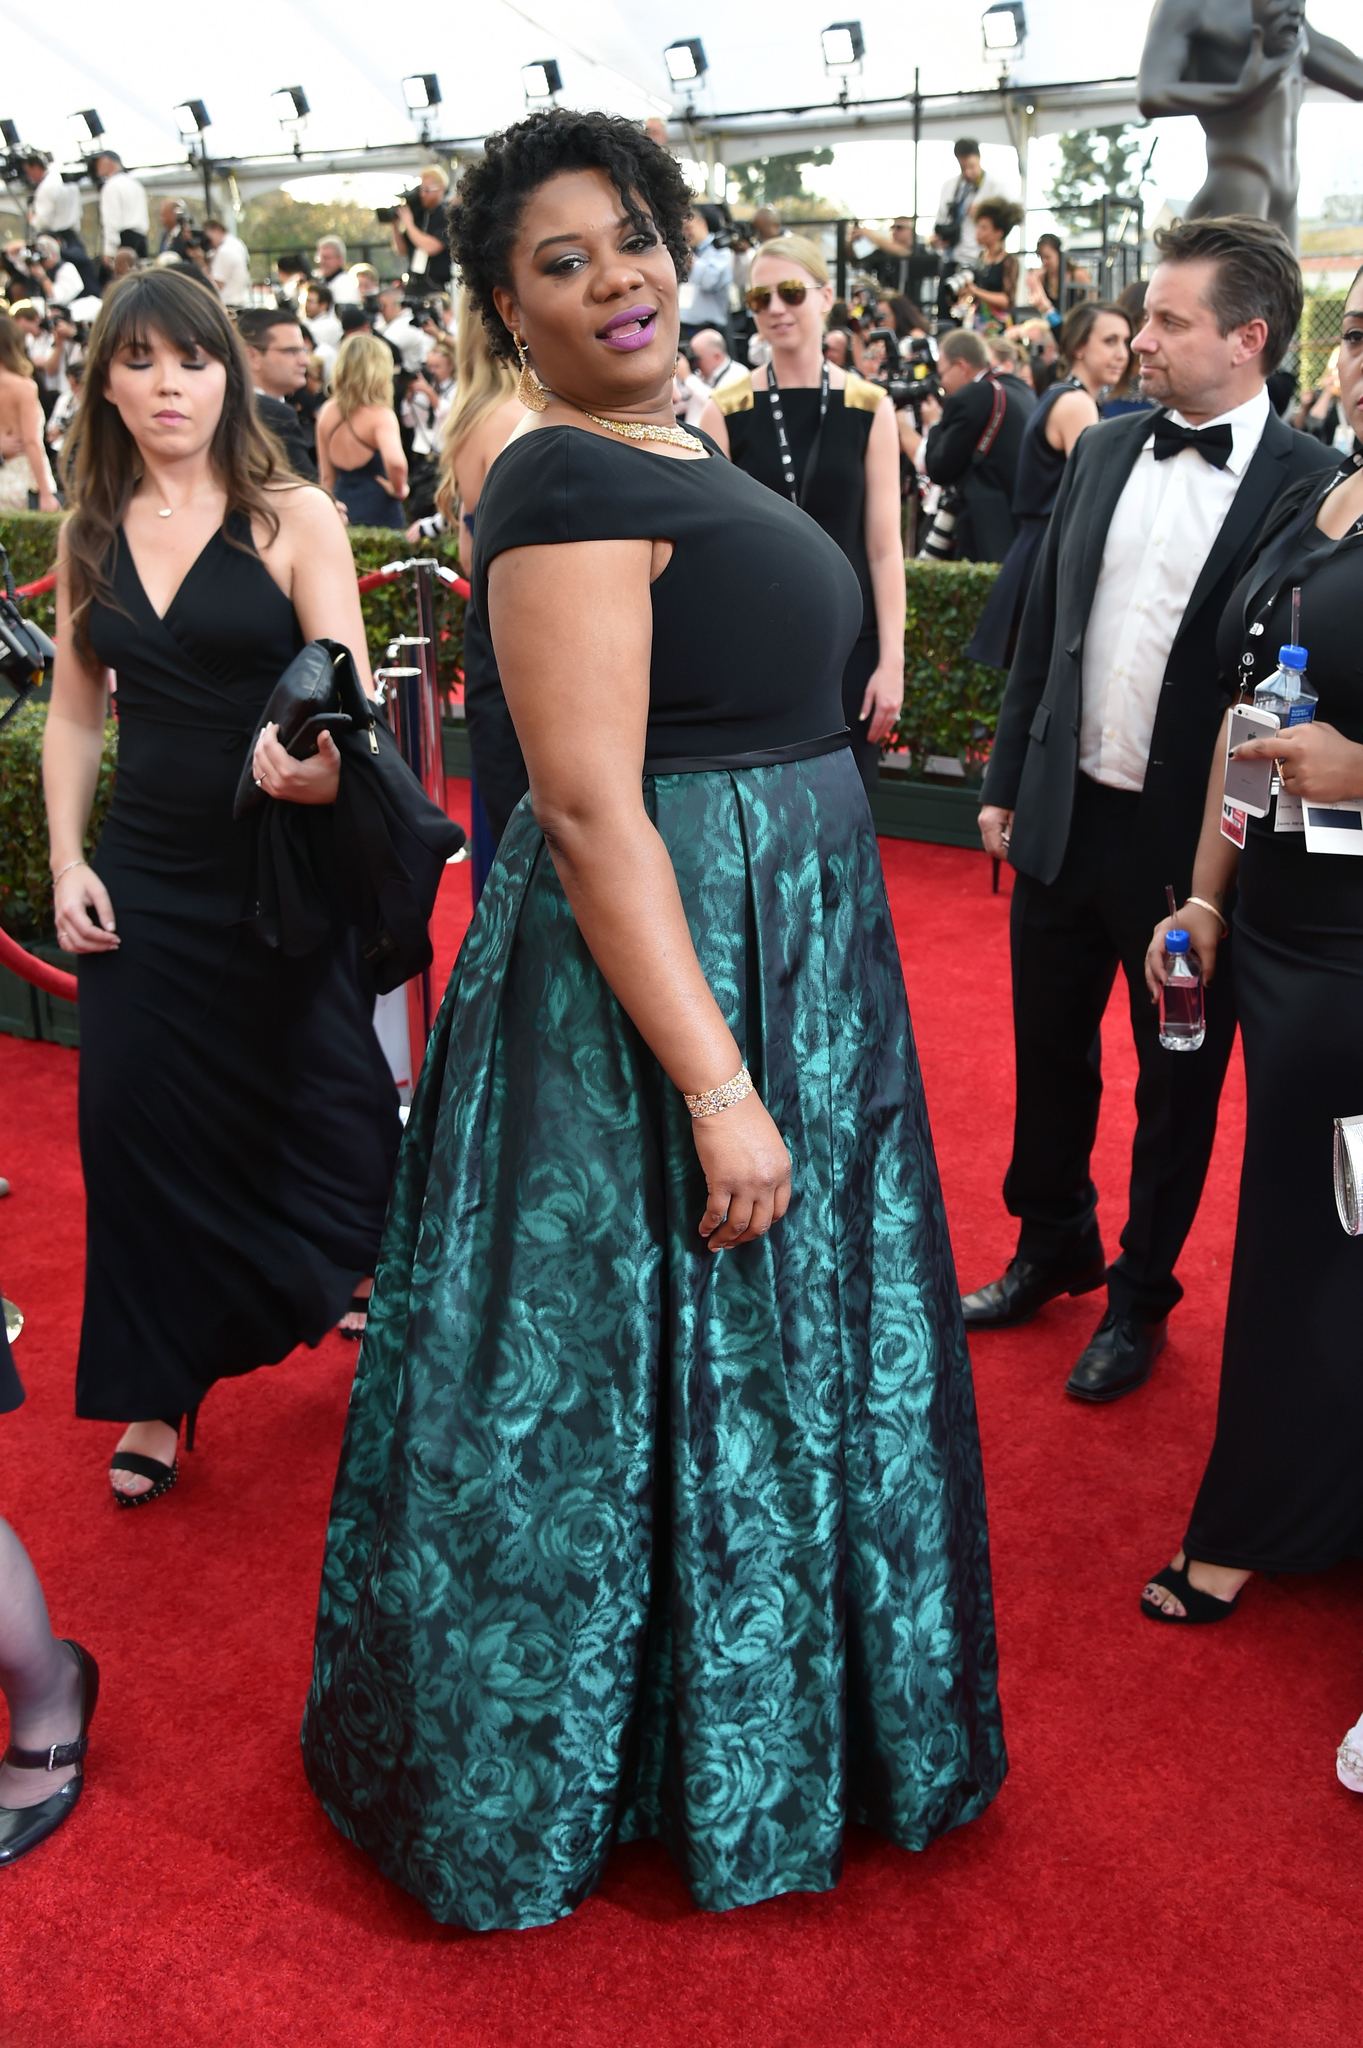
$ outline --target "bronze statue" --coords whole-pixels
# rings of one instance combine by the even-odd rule
[[[1197,114],[1206,133],[1208,175],[1187,211],[1191,218],[1242,213],[1276,221],[1296,247],[1298,170],[1296,146],[1297,121],[1305,80],[1325,86],[1354,99],[1363,99],[1363,62],[1342,44],[1314,30],[1305,20],[1305,0],[1157,0],[1149,25],[1138,78],[1137,99],[1145,117]]]

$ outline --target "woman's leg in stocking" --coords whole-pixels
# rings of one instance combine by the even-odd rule
[[[80,1732],[81,1671],[77,1660],[66,1646],[52,1635],[43,1590],[23,1545],[8,1524],[0,1520],[0,1686],[9,1707],[10,1741],[25,1749],[41,1749],[75,1740]],[[2,1765],[0,1769],[0,1806],[17,1810],[50,1797],[75,1774],[72,1766],[48,1772]]]

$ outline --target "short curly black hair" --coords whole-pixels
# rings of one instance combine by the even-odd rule
[[[486,141],[484,158],[470,165],[459,182],[459,205],[451,210],[451,249],[469,299],[484,320],[494,355],[514,359],[515,344],[493,301],[493,288],[511,289],[510,256],[528,197],[549,178],[565,171],[601,169],[616,188],[628,216],[641,228],[651,221],[673,259],[679,279],[685,276],[690,256],[682,226],[694,202],[674,157],[629,120],[600,112],[580,112],[558,107],[534,113]]]

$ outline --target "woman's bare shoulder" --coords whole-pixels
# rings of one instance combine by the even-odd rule
[[[295,538],[312,538],[321,533],[330,534],[333,528],[340,531],[335,503],[327,493],[314,484],[287,482],[267,486],[267,496],[272,510],[279,519],[281,537],[289,541]]]

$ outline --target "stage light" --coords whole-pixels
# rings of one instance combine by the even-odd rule
[[[698,37],[676,42],[666,48],[663,54],[670,80],[675,86],[697,82],[703,78],[708,68],[702,42]]]
[[[310,106],[303,88],[297,85],[275,91],[270,97],[281,125],[293,125],[306,119],[310,112]]]
[[[985,51],[987,55],[1020,50],[1026,38],[1026,21],[1023,0],[999,0],[986,10],[982,18]]]
[[[96,141],[106,131],[96,109],[90,108],[78,111],[71,118],[82,123],[90,141]]]
[[[562,90],[561,68],[555,59],[523,65],[522,74],[525,97],[529,100],[551,98]]]
[[[9,120],[0,120],[0,137],[8,150],[14,151],[20,147],[20,136],[17,124]]]
[[[416,113],[437,108],[441,103],[441,94],[437,74],[414,74],[404,78],[402,84],[407,107],[410,112]]]
[[[198,98],[176,104],[175,111],[187,111],[190,115],[195,130],[201,134],[212,124],[204,102]]]
[[[832,24],[823,31],[821,37],[824,63],[827,70],[847,69],[861,62],[866,51],[860,20]]]

